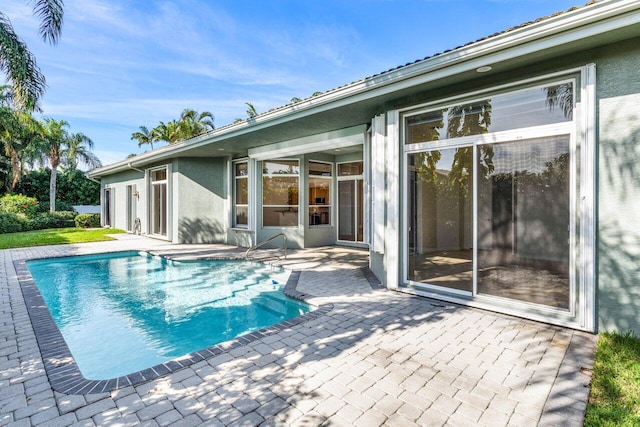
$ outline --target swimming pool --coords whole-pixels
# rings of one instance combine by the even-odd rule
[[[27,266],[75,360],[85,378],[95,380],[109,379],[140,371],[178,357],[303,314],[312,310],[310,305],[286,297],[282,291],[283,270],[252,262],[219,260],[178,262],[139,252],[118,253],[27,261]]]

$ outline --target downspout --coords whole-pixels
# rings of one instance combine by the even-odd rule
[[[127,162],[127,165],[130,169],[140,172],[144,173],[146,171],[133,167],[130,161],[128,164]]]
[[[85,173],[84,177],[91,181],[99,184],[102,182],[100,181],[95,179],[91,177],[90,177],[88,173]]]

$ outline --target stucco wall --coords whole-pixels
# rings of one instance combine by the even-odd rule
[[[531,77],[570,69],[594,62],[597,72],[597,135],[598,139],[596,213],[598,220],[596,240],[597,249],[596,268],[596,324],[599,331],[612,330],[624,331],[633,330],[640,335],[640,38],[597,49],[579,52],[547,61],[536,66],[495,75],[455,87],[439,89],[430,93],[417,93],[410,99],[397,99],[395,107],[404,107],[464,93],[509,82],[515,82]],[[384,256],[372,253],[371,260],[372,269],[381,280],[385,279]]]
[[[185,243],[226,243],[226,231],[229,226],[227,183],[227,161],[222,158],[180,158],[175,161],[173,165],[174,192],[173,199],[174,242]]]
[[[111,188],[115,193],[114,202],[112,209],[112,222],[111,227],[126,230],[127,226],[127,185],[135,185],[139,195],[136,205],[136,217],[140,218],[143,232],[147,229],[146,187],[145,184],[144,173],[133,170],[102,178],[101,183],[101,195],[105,187]]]
[[[609,330],[627,331],[631,329],[640,334],[640,45],[636,42],[609,47],[597,61],[597,87],[599,120],[598,187],[598,307],[598,327],[600,331]]]

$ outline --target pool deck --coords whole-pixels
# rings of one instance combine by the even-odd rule
[[[554,425],[581,426],[588,395],[595,340],[593,335],[485,311],[473,309],[381,289],[366,278],[367,252],[338,247],[292,251],[283,266],[300,272],[296,290],[309,296],[313,305],[333,304],[332,310],[320,317],[292,326],[151,381],[105,393],[74,395],[55,392],[49,382],[14,267],[15,260],[130,250],[146,250],[176,259],[215,258],[236,258],[245,254],[242,249],[221,245],[175,245],[138,236],[118,235],[118,241],[60,246],[50,246],[0,251],[0,329],[0,426],[119,425],[123,426],[278,425],[410,426],[415,425],[495,426],[506,425]]]

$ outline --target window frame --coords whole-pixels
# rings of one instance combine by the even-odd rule
[[[366,196],[366,164],[364,160],[352,160],[348,161],[336,162],[336,213],[337,217],[336,224],[336,241],[340,243],[353,244],[363,244],[367,243],[366,238],[367,209]],[[359,228],[360,224],[358,221],[359,218],[357,212],[362,209],[363,240],[357,240],[357,231],[356,232],[356,240],[344,240],[339,238],[340,236],[339,199],[339,183],[343,181],[354,181],[355,188],[355,203],[353,208],[356,213],[356,217],[354,222],[354,226],[356,230]],[[355,163],[360,163],[362,167],[362,173],[355,175],[339,175],[339,166],[345,164],[352,164]],[[361,190],[363,201],[365,199],[364,206],[360,206],[358,202]],[[358,182],[362,180],[362,190],[359,189]]]
[[[559,74],[487,89],[462,96],[445,99],[400,111],[400,137],[402,174],[401,178],[403,189],[400,199],[402,209],[401,222],[401,242],[400,288],[405,289],[416,289],[421,294],[461,303],[476,301],[501,307],[501,311],[522,315],[522,313],[542,313],[556,317],[559,324],[572,324],[579,315],[577,310],[580,303],[576,295],[579,286],[578,277],[581,273],[577,267],[578,245],[583,245],[577,226],[577,217],[580,213],[577,197],[577,193],[587,191],[578,184],[578,175],[585,172],[578,171],[578,166],[583,160],[576,157],[581,154],[576,135],[581,114],[577,106],[581,101],[578,97],[584,76],[575,70],[570,70]],[[570,141],[570,204],[571,208],[570,221],[570,273],[569,310],[559,310],[551,307],[479,293],[477,288],[478,252],[478,201],[476,172],[478,167],[477,158],[479,147],[483,145],[568,134]],[[473,289],[470,293],[462,291],[455,292],[450,289],[409,280],[408,263],[409,250],[408,246],[409,236],[408,216],[409,155],[421,152],[469,146],[473,148],[473,275]],[[410,117],[458,105],[471,103],[503,94],[563,84],[572,82],[574,103],[572,119],[568,121],[453,138],[408,144],[407,121]],[[503,309],[504,300],[513,308]],[[580,299],[590,298],[583,294]]]
[[[309,225],[310,228],[332,227],[334,222],[333,219],[333,195],[334,191],[333,186],[333,180],[335,172],[335,166],[333,162],[322,161],[318,160],[307,160],[307,182],[308,198],[311,194],[311,180],[316,179],[328,181],[329,185],[329,191],[326,203],[322,204],[311,204],[311,199],[307,202]],[[328,219],[328,223],[324,224],[312,224],[311,217],[311,208],[329,208]],[[311,175],[311,163],[325,164],[330,166],[330,176],[322,175]]]
[[[232,187],[232,227],[245,230],[250,228],[251,220],[251,213],[250,209],[251,201],[249,162],[249,158],[244,158],[231,161]],[[247,204],[241,204],[237,203],[237,196],[238,180],[242,179],[246,180],[247,198]],[[237,221],[237,207],[246,207],[246,212],[247,224],[239,224]],[[236,166],[243,163],[246,165],[246,175],[237,175]]]
[[[147,169],[149,190],[148,211],[149,220],[148,224],[149,230],[148,234],[153,237],[167,240],[171,240],[171,188],[170,184],[171,168],[169,164],[159,166]],[[156,206],[154,187],[165,185],[165,201],[166,207],[164,212],[165,230],[166,234],[160,234],[154,233],[155,222],[154,221],[154,210]],[[165,179],[154,180],[154,172],[160,171],[165,170]]]
[[[261,175],[261,208],[262,212],[261,216],[262,228],[270,229],[285,228],[292,228],[299,227],[301,222],[300,197],[300,179],[301,175],[300,171],[301,167],[301,160],[297,158],[277,158],[273,159],[265,159],[260,162]],[[269,204],[265,204],[265,177],[297,178],[298,201],[297,205]],[[290,212],[293,207],[297,209],[296,216],[297,220],[296,224],[288,225],[265,225],[264,221],[265,217],[264,213],[266,208],[278,208],[289,209]],[[265,173],[264,168],[264,163],[273,162],[276,161],[297,162],[298,174],[285,174],[279,173],[275,174],[271,173]]]

